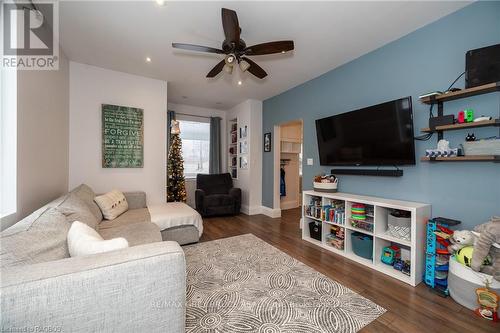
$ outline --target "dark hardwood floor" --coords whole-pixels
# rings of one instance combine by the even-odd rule
[[[500,323],[494,323],[478,318],[469,310],[454,302],[450,297],[443,298],[433,293],[422,283],[415,288],[309,243],[301,240],[301,232],[299,228],[300,214],[300,209],[293,209],[282,212],[282,218],[273,219],[263,215],[210,218],[204,219],[204,233],[200,241],[206,241],[251,233],[307,265],[337,281],[385,308],[387,312],[362,330],[361,332],[403,332],[407,333],[418,332],[437,332],[441,333],[454,332],[500,332]]]

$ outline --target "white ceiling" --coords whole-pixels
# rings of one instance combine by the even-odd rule
[[[60,2],[60,34],[61,46],[70,60],[106,68],[169,81],[168,102],[223,109],[227,109],[249,98],[264,100],[309,80],[403,36],[464,6],[469,2],[402,2],[313,2],[309,1],[281,2],[205,2],[167,1],[166,6],[160,6],[154,1],[110,1]],[[171,42],[192,43],[220,48],[223,38],[220,10],[223,6],[237,11],[242,32],[242,37],[248,45],[277,40],[293,39],[295,43],[295,49],[292,53],[251,57],[269,73],[265,80],[260,80],[247,73],[234,70],[233,75],[222,74],[214,79],[204,78],[209,70],[222,59],[221,55],[199,53],[172,49]],[[151,57],[152,63],[145,63],[145,57]],[[239,80],[243,81],[241,87],[235,83]]]

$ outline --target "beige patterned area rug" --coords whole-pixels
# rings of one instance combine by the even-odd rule
[[[244,235],[197,244],[184,247],[187,265],[187,287],[186,332],[256,332],[263,333],[286,332],[356,332],[384,313],[385,309],[307,266],[253,235]]]

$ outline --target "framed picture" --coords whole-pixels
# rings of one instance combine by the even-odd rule
[[[247,136],[247,127],[245,124],[245,126],[240,128],[240,139],[246,138]]]
[[[144,128],[143,109],[132,107],[107,104],[101,104],[102,116],[102,168],[142,168],[144,161]]]
[[[246,156],[242,156],[241,158],[240,156],[240,169],[248,169],[248,160]]]
[[[269,132],[264,134],[264,152],[271,152],[271,146],[272,142],[271,137],[271,133]]]
[[[248,146],[247,141],[241,141],[240,144],[240,154],[247,154],[248,152]]]

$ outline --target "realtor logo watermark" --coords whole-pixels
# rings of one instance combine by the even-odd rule
[[[58,2],[47,0],[30,2],[32,1],[2,1],[1,11],[2,25],[2,31],[1,35],[2,39],[2,53],[1,66],[5,69],[11,68],[21,70],[58,70],[59,66],[59,11]]]

